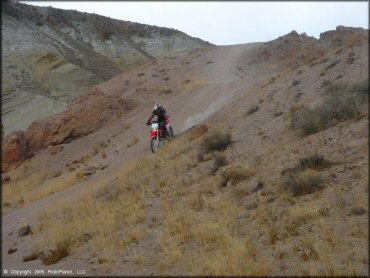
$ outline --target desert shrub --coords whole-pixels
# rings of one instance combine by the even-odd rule
[[[333,163],[324,158],[322,154],[315,153],[300,159],[295,167],[286,169],[281,172],[282,178],[282,184],[283,188],[287,190],[292,192],[295,196],[299,195],[312,193],[317,190],[322,188],[324,181],[320,176],[315,170],[321,170],[330,166]]]
[[[353,215],[362,215],[366,213],[366,209],[364,207],[360,206],[356,206],[352,207],[350,212],[352,216]]]
[[[294,109],[294,111],[291,115],[291,127],[294,129],[300,129],[303,136],[318,132],[320,130],[321,124],[320,118],[318,114],[312,109],[306,106],[302,105],[301,105]]]
[[[367,100],[368,96],[368,82],[360,82],[350,87],[339,85],[331,84],[326,91],[325,96],[324,103],[317,109],[324,127],[325,128],[332,126],[336,124],[341,121],[353,118],[358,114],[360,106],[363,102]]]
[[[39,255],[40,253],[34,250],[33,250],[30,255],[27,255],[22,258],[22,261],[25,262],[26,262],[38,259],[39,257]]]
[[[54,249],[50,250],[47,254],[40,254],[41,260],[42,261],[44,265],[49,265],[57,263],[59,260],[69,255],[69,243],[65,242],[59,242]]]
[[[304,169],[306,170],[285,173],[282,177],[282,185],[284,189],[289,191],[295,196],[313,193],[314,192],[322,188],[323,188],[324,182],[323,178],[319,174],[318,172],[312,169]]]
[[[229,164],[226,155],[224,153],[217,151],[213,153],[214,162],[212,170],[212,173],[216,172],[221,167],[225,166]]]
[[[254,105],[248,109],[247,114],[247,115],[251,115],[258,111],[259,107],[256,105]]]
[[[309,169],[307,168],[314,169],[321,169],[331,165],[331,162],[325,159],[323,155],[316,153],[315,153],[300,159],[299,162],[299,168],[302,169]]]
[[[215,133],[209,135],[205,137],[201,143],[200,148],[200,153],[203,155],[211,152],[218,151],[222,151],[226,150],[228,146],[232,143],[231,139],[231,135],[232,134],[228,133],[215,132]]]
[[[206,162],[204,161],[208,161],[212,159],[213,157],[213,153],[209,153],[205,154],[203,157],[202,156],[200,160]]]
[[[300,129],[303,136],[315,133],[322,130],[326,129],[339,123],[339,122],[354,118],[359,114],[361,105],[368,102],[368,81],[363,81],[349,87],[344,85],[330,84],[327,89],[324,95],[324,100],[322,104],[315,108],[311,108],[302,105],[291,108],[291,127],[294,129]]]
[[[306,157],[300,158],[298,163],[297,164],[297,165],[292,168],[288,168],[282,171],[281,174],[282,175],[294,173],[306,170],[307,169],[321,170],[326,168],[332,165],[332,162],[326,159],[323,155],[316,153],[315,153]]]
[[[249,178],[254,175],[253,171],[252,171],[247,167],[241,164],[236,164],[232,165],[229,165],[225,166],[220,169],[220,175],[222,180],[222,184],[223,186],[227,185],[228,182],[231,182],[233,184],[239,183],[241,181]]]

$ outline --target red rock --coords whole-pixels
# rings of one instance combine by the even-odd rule
[[[49,151],[52,155],[62,150],[59,145],[75,138],[86,135],[98,129],[112,117],[118,117],[128,111],[133,109],[137,105],[137,101],[131,100],[123,100],[121,94],[107,96],[98,89],[79,97],[68,106],[67,110],[45,119],[41,119],[34,122],[30,125],[25,133],[20,133],[11,139],[7,136],[3,146],[4,151],[3,156],[3,167],[4,171],[19,166],[24,160],[26,156],[30,156],[39,150],[47,148],[51,145]]]
[[[48,148],[49,153],[52,155],[54,155],[62,151],[64,147],[60,145],[49,145]]]
[[[17,167],[25,160],[26,154],[26,139],[23,131],[16,131],[18,132],[13,132],[7,135],[4,139],[2,146],[2,171],[5,172],[9,170],[13,169]]]

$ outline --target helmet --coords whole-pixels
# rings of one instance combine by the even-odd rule
[[[157,110],[161,105],[160,104],[156,104],[154,107],[154,110]]]

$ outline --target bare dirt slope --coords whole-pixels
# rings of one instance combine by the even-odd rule
[[[268,44],[259,43],[231,46],[203,48],[161,59],[139,66],[97,86],[106,95],[135,101],[135,107],[120,117],[111,119],[99,129],[82,137],[61,143],[63,150],[52,156],[46,148],[38,152],[16,169],[9,172],[10,181],[3,185],[2,245],[3,269],[86,269],[89,275],[212,274],[261,275],[291,275],[348,274],[367,275],[368,264],[366,242],[367,214],[359,212],[360,208],[367,210],[368,178],[368,134],[367,107],[361,106],[360,115],[308,136],[301,136],[299,130],[291,129],[291,115],[293,108],[303,104],[313,107],[321,104],[330,83],[354,85],[368,79],[368,46],[364,43],[330,49],[324,56],[304,57],[297,51],[280,58],[275,52],[274,43],[281,41],[289,46],[292,41],[311,41],[303,36],[291,35]],[[231,133],[233,142],[225,152],[230,164],[240,163],[249,167],[253,173],[251,178],[223,187],[219,186],[221,169],[210,175],[213,160],[203,161],[198,159],[199,140],[189,141],[180,136],[154,157],[149,151],[149,130],[144,124],[156,102],[162,103],[169,113],[176,136],[196,124],[206,124],[210,131],[222,131]],[[294,197],[281,192],[281,171],[295,166],[299,160],[317,152],[335,164],[321,173],[329,186],[313,194]],[[32,249],[45,252],[53,247],[53,239],[64,240],[78,237],[81,243],[73,243],[68,256],[47,267],[38,259],[23,263],[21,258],[32,253]],[[33,230],[33,234],[19,239],[17,230],[28,223]],[[259,194],[251,192],[257,183],[263,183],[263,190]],[[315,240],[321,243],[323,253],[313,244]],[[81,222],[75,222],[79,213],[85,215]],[[8,255],[9,248],[15,248],[16,252]],[[246,251],[237,248],[246,244]],[[289,228],[288,236],[284,231]]]

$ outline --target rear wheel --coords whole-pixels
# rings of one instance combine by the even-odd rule
[[[168,130],[170,136],[169,137],[170,140],[172,140],[174,136],[172,127],[169,127]]]
[[[150,146],[153,153],[156,153],[158,151],[159,147],[159,140],[157,140],[157,137],[153,137],[151,140]]]

